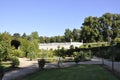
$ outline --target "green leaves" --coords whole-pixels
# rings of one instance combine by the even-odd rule
[[[120,25],[119,27],[120,21],[120,17],[119,19],[120,15],[118,14],[104,13],[106,14],[104,14],[100,17],[99,18],[95,17],[90,17],[92,16],[85,18],[81,31],[81,36],[80,36],[83,41],[86,42],[92,42],[105,41],[109,41],[108,37],[109,38],[111,37],[113,39],[117,38],[118,36],[119,38],[120,32]]]

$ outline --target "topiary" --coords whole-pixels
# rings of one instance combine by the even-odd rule
[[[77,65],[80,60],[80,58],[79,57],[75,57],[74,60]]]
[[[46,62],[45,59],[39,59],[38,62],[39,68],[42,69],[44,68]]]

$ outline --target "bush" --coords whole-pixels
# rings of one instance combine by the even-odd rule
[[[80,60],[81,56],[80,52],[74,52],[73,54],[75,63],[76,63],[77,65]]]
[[[14,68],[19,66],[19,62],[20,63],[18,58],[17,57],[13,57],[11,60],[11,67]]]
[[[46,62],[45,59],[39,59],[38,61],[39,69],[43,69],[45,65]]]
[[[85,58],[83,59],[88,60],[90,60],[92,58],[92,54],[91,50],[87,50],[89,51],[85,51],[87,52],[83,54],[85,54]]]
[[[22,57],[24,57],[24,52],[20,50],[13,50],[12,52],[13,56]]]
[[[75,57],[74,60],[77,65],[80,60],[79,57]]]
[[[115,40],[114,41],[118,43],[120,43],[120,38],[115,38]]]
[[[29,60],[31,61],[36,58],[36,54],[37,55],[33,50],[32,52],[28,53],[27,58],[31,59]]]
[[[0,80],[2,80],[2,79],[4,75],[4,71],[3,66],[0,65]]]
[[[74,52],[73,54],[74,58],[75,59],[73,60],[78,62],[79,61],[83,61],[90,60],[92,58],[92,54],[91,50],[82,50],[79,52]]]
[[[115,61],[120,61],[120,43],[116,45],[113,52],[115,53],[113,53],[114,55]]]

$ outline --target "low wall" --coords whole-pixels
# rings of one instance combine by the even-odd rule
[[[40,49],[48,50],[53,49],[53,50],[58,49],[58,45],[60,49],[61,48],[64,47],[65,49],[69,49],[72,44],[74,47],[79,47],[84,44],[80,42],[67,42],[65,43],[40,43],[39,45],[39,49]]]

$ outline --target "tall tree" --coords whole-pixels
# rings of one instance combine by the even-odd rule
[[[33,32],[32,31],[31,36],[33,39],[38,39],[39,37],[39,36],[38,32]]]
[[[77,41],[76,42],[80,41],[80,31],[81,30],[77,29],[74,28],[72,33],[73,35],[73,41]]]
[[[14,32],[13,37],[17,38],[21,36],[20,35],[19,33],[15,33]]]
[[[96,17],[90,17],[92,16],[85,18],[82,28],[81,33],[81,40],[82,38],[84,42],[95,42],[99,40],[99,29],[98,18]]]
[[[40,36],[39,39],[40,44],[41,43],[45,43],[45,40],[43,36]]]
[[[27,37],[26,33],[23,33],[22,38],[27,38]]]
[[[71,39],[73,39],[72,32],[70,29],[66,29],[64,34],[65,40],[66,42],[70,42]]]
[[[0,34],[0,51],[1,49],[0,53],[1,51],[0,56],[3,58],[0,60],[7,60],[8,59],[10,54],[9,55],[9,50],[11,46],[10,44],[11,42],[11,35],[7,32],[3,32],[5,33]]]

